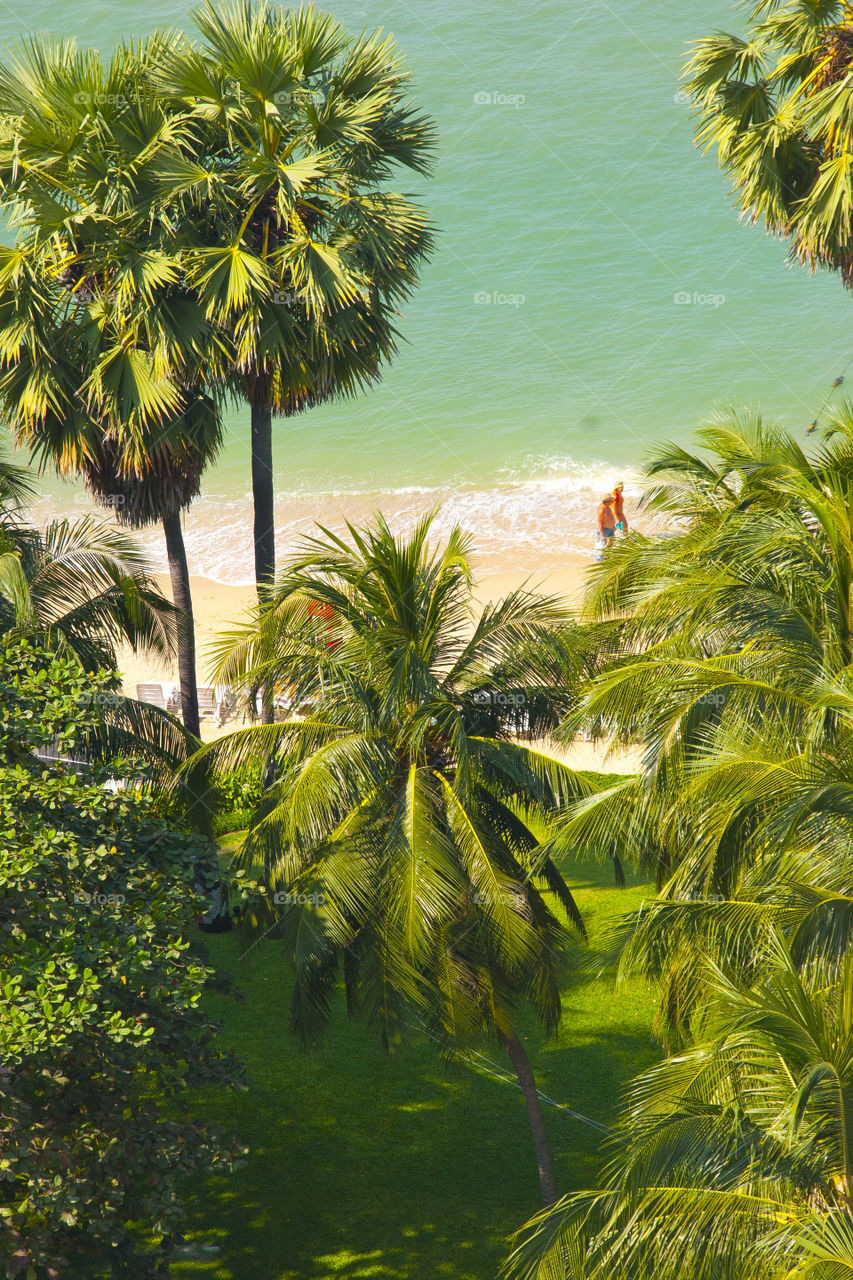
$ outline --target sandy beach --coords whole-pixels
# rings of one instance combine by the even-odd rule
[[[221,583],[206,577],[194,576],[191,581],[196,628],[199,684],[212,684],[210,646],[222,633],[247,621],[256,598],[254,587]],[[499,600],[521,586],[562,597],[572,609],[578,609],[582,597],[585,573],[591,561],[589,557],[575,557],[570,565],[558,572],[535,574],[483,569],[475,582],[475,601],[480,606]],[[638,752],[618,750],[610,753],[601,745],[578,740],[571,748],[552,750],[575,768],[605,770],[615,772],[634,772],[638,766]],[[121,652],[120,665],[125,693],[136,697],[136,684],[150,680],[178,684],[177,661],[159,664],[148,656],[126,649]],[[238,727],[243,721],[233,718],[219,729],[211,717],[201,721],[202,739],[209,741]],[[154,576],[161,591],[170,599],[171,593],[168,575],[159,574]]]

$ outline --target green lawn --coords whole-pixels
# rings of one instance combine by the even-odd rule
[[[337,1018],[322,1052],[309,1058],[298,1051],[287,1031],[289,979],[273,943],[257,948],[244,964],[234,934],[210,938],[211,959],[230,973],[247,998],[242,1003],[214,994],[210,1003],[224,1023],[223,1036],[247,1064],[251,1086],[246,1094],[212,1098],[209,1111],[252,1148],[245,1168],[191,1190],[186,1236],[195,1243],[221,1246],[214,1260],[183,1260],[174,1266],[175,1276],[225,1280],[358,1280],[364,1277],[429,1280],[445,1275],[461,1280],[493,1280],[511,1234],[539,1206],[535,1162],[521,1093],[505,1084],[462,1067],[449,1074],[428,1041],[417,1038],[390,1062],[364,1024]],[[557,1043],[543,1044],[537,1032],[530,1036],[529,1051],[545,1093],[605,1124],[614,1116],[622,1083],[658,1056],[650,1035],[655,999],[639,982],[617,989],[611,976],[577,977],[566,993],[564,1025]],[[631,881],[625,890],[613,888],[611,868],[585,864],[564,866],[588,924],[592,957],[601,949],[609,926],[651,894],[650,887]],[[546,1108],[561,1191],[591,1185],[599,1161],[600,1133],[565,1113]],[[499,1048],[483,1050],[504,1067]]]

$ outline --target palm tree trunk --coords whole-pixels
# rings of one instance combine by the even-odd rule
[[[259,600],[263,604],[265,589],[274,581],[275,569],[274,487],[272,455],[272,414],[269,404],[252,402],[251,407],[251,450],[254,517],[254,539],[256,584]],[[263,688],[262,693],[262,722],[269,725],[274,721],[273,691]]]
[[[532,1067],[521,1042],[516,1034],[509,1037],[502,1036],[502,1040],[510,1058],[525,1099],[536,1152],[543,1205],[547,1208],[558,1200],[550,1147]]]
[[[254,541],[256,580],[259,596],[265,586],[271,585],[275,572],[274,486],[273,479],[272,446],[272,413],[269,404],[251,403],[251,444],[254,515]]]
[[[188,567],[179,511],[163,519],[170,573],[173,601],[176,607],[182,611],[178,632],[178,656],[182,711],[184,727],[200,738],[200,729],[197,688],[194,624]]]

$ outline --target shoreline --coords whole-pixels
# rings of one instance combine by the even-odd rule
[[[593,489],[589,476],[576,480],[533,481],[473,489],[463,487],[426,492],[416,490],[312,496],[281,492],[276,496],[274,513],[278,564],[299,551],[320,525],[346,537],[346,524],[364,525],[381,512],[394,531],[406,533],[428,512],[434,512],[431,541],[442,542],[456,524],[470,538],[474,568],[484,578],[506,572],[536,581],[592,561],[596,532],[595,512],[606,482]],[[251,496],[245,493],[225,499],[202,495],[185,511],[182,526],[191,576],[222,585],[250,588],[254,582],[253,515]],[[31,507],[31,518],[40,525],[52,519],[93,515],[113,525],[110,509],[96,506],[82,490],[68,503],[43,494]],[[167,572],[168,566],[162,528],[155,524],[129,532],[156,574]],[[626,509],[632,526],[639,491],[626,487]],[[655,522],[643,514],[642,525],[650,528]],[[614,468],[609,486],[620,476]]]

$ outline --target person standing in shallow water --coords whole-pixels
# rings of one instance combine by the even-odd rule
[[[616,519],[614,508],[614,494],[606,493],[602,498],[597,513],[597,521],[599,538],[601,542],[606,543],[615,537]]]
[[[614,486],[613,495],[613,511],[615,519],[615,527],[618,532],[628,532],[628,525],[624,510],[623,497],[624,483],[620,481]]]

